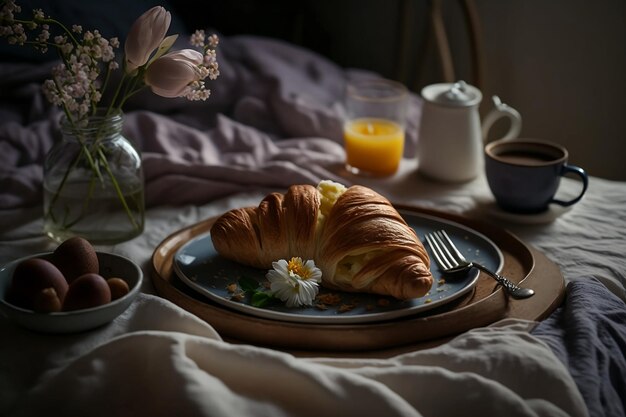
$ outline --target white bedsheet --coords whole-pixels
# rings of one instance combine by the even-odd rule
[[[457,415],[461,409],[465,415],[551,416],[586,416],[586,410],[579,392],[564,366],[543,343],[528,335],[529,322],[503,322],[497,326],[471,331],[440,347],[381,360],[309,358],[298,359],[286,353],[250,346],[225,343],[210,326],[162,299],[143,294],[124,315],[108,327],[74,336],[40,336],[2,325],[3,339],[12,341],[0,349],[3,358],[13,358],[3,364],[0,401],[2,415],[21,416],[59,415],[68,416],[222,416],[341,415],[414,416]]]
[[[384,359],[297,358],[277,351],[223,342],[210,326],[174,305],[153,295],[152,283],[147,278],[141,298],[125,314],[106,327],[78,335],[54,336],[34,334],[1,320],[0,415],[40,415],[47,410],[56,410],[62,415],[113,415],[331,415],[338,413],[349,415],[457,415],[461,409],[464,415],[583,416],[587,413],[581,396],[567,369],[544,343],[528,333],[534,322],[506,322],[471,331],[440,347]],[[384,191],[393,201],[434,207],[496,222],[542,250],[560,265],[565,277],[587,274],[601,279],[624,299],[624,218],[621,203],[626,185],[592,178],[589,193],[582,202],[550,223],[529,226],[504,222],[494,214],[484,177],[462,186],[431,183],[415,174],[413,162],[405,161],[402,172],[389,183],[371,179],[368,185]],[[171,232],[234,207],[257,204],[268,189],[231,196],[200,207],[156,208],[148,212],[145,234],[131,241],[102,249],[125,255],[139,262],[149,278],[149,259],[155,246]],[[27,210],[9,215],[14,228],[6,228],[0,237],[0,253],[4,261],[29,253],[51,249],[52,244],[40,236],[41,221],[38,212]],[[602,256],[578,243],[582,238],[594,242],[612,242],[602,249]],[[565,180],[565,192],[575,192],[577,182]]]

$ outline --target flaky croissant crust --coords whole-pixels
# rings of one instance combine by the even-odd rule
[[[313,259],[322,272],[322,285],[329,288],[355,292],[365,292],[391,296],[401,299],[421,297],[430,289],[433,279],[429,269],[430,261],[423,245],[414,232],[386,198],[366,187],[356,185],[349,188],[339,197],[325,218],[321,218],[319,193],[315,187],[308,185],[296,185],[290,187],[285,194],[273,193],[264,198],[257,208],[248,207],[229,211],[216,220],[211,230],[213,244],[220,255],[243,264],[265,269],[271,268],[273,261],[299,256],[304,259]],[[350,269],[358,265],[356,273]]]

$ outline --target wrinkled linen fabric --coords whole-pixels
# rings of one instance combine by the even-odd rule
[[[21,355],[1,367],[13,369],[13,378],[0,381],[0,414],[10,416],[39,416],[51,413],[66,416],[174,416],[301,416],[340,415],[421,416],[466,415],[549,416],[587,416],[584,403],[567,370],[546,345],[528,334],[534,322],[506,321],[490,327],[471,331],[440,347],[378,360],[332,359],[298,359],[287,353],[245,345],[233,345],[222,341],[212,328],[192,315],[156,297],[142,294],[129,310],[106,327],[79,335],[50,336],[22,331],[16,328],[3,328],[3,335],[23,346]],[[0,355],[10,354],[3,345]]]

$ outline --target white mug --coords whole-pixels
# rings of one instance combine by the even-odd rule
[[[521,130],[521,116],[515,109],[501,102],[497,96],[493,97],[495,107],[485,118],[481,126],[478,108],[483,96],[479,89],[464,82],[460,81],[452,84],[446,83],[429,85],[422,89],[421,95],[424,100],[417,147],[418,171],[431,178],[447,182],[466,182],[476,177],[484,168],[484,143],[491,126],[502,117],[507,117],[512,121],[508,131],[501,139],[514,139]]]

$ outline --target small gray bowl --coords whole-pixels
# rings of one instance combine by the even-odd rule
[[[110,322],[126,310],[140,292],[143,275],[141,268],[132,261],[122,256],[110,253],[97,252],[100,268],[99,272],[105,279],[113,277],[123,278],[129,284],[129,293],[122,297],[107,304],[91,308],[66,312],[40,313],[18,307],[6,301],[6,295],[11,283],[15,267],[21,262],[30,258],[40,258],[48,260],[52,257],[52,252],[46,252],[21,258],[0,267],[0,312],[18,324],[31,330],[47,333],[70,333],[83,331],[95,328]]]

